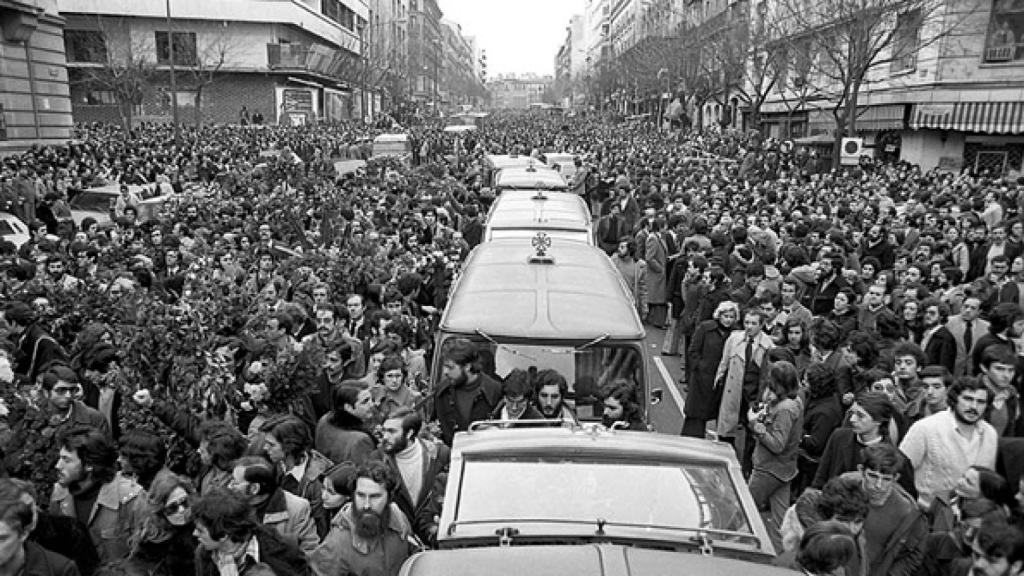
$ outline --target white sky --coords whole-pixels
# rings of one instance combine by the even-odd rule
[[[488,78],[494,78],[499,74],[522,73],[554,75],[554,60],[559,48],[566,37],[566,29],[573,14],[583,14],[585,7],[583,0],[437,0],[445,17],[459,23],[465,35],[476,36],[479,47],[487,52]]]

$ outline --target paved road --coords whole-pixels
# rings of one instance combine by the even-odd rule
[[[682,404],[684,400],[684,393],[678,381],[682,374],[679,356],[661,356],[661,348],[664,337],[664,331],[647,325],[647,336],[646,340],[649,354],[648,371],[652,381],[652,389],[661,388],[663,392],[663,398],[662,402],[651,408],[651,418],[656,431],[668,434],[679,434],[682,427]]]

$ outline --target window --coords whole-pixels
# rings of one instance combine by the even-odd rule
[[[356,17],[355,12],[343,4],[338,0],[323,0],[322,5],[322,13],[329,18],[349,30],[355,30]]]
[[[64,34],[64,40],[67,62],[98,63],[104,63],[107,59],[107,49],[104,35],[101,31],[81,30],[66,30]]]
[[[174,65],[194,66],[197,62],[196,35],[194,32],[173,32],[173,39]],[[170,64],[170,51],[171,47],[168,41],[168,32],[155,31],[157,59],[158,64]]]
[[[893,58],[890,69],[891,73],[906,71],[914,69],[919,45],[919,37],[921,26],[921,10],[912,10],[898,16],[893,41]]]
[[[116,96],[113,91],[99,90],[90,90],[85,95],[85,104],[92,105],[110,105],[117,104]]]
[[[1024,35],[1024,0],[993,0],[993,8],[983,55],[983,62],[1008,62],[1024,60],[1024,43],[1022,39]]]

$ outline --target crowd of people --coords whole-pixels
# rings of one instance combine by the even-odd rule
[[[498,113],[473,132],[451,136],[433,121],[410,126],[411,161],[370,159],[369,139],[386,128],[349,125],[219,126],[185,129],[178,141],[166,125],[143,125],[128,135],[108,125],[81,126],[75,142],[36,148],[0,161],[0,204],[27,224],[32,236],[22,246],[0,241],[5,342],[0,348],[0,437],[5,475],[0,481],[0,574],[394,575],[410,553],[435,545],[452,437],[478,420],[575,419],[566,377],[547,367],[493,375],[468,339],[434,351],[431,339],[462,261],[482,237],[485,215],[493,197],[483,156],[564,151],[577,155],[568,184],[593,207],[596,241],[621,271],[648,326],[666,331],[661,355],[680,359],[686,396],[682,434],[733,443],[782,564],[813,574],[1019,574],[1024,566],[1017,484],[1020,379],[1024,378],[1024,224],[1019,183],[995,174],[924,172],[908,164],[869,164],[834,170],[814,153],[787,151],[751,132],[668,133],[606,119]],[[601,389],[605,424],[645,430],[635,390],[625,381]],[[68,200],[85,188],[110,184],[122,189],[105,216],[74,221]],[[139,208],[150,197],[163,199],[153,214]],[[353,171],[335,167],[355,158],[369,161]]]

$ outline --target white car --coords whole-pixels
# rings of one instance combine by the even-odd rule
[[[110,216],[110,211],[112,204],[120,195],[120,184],[112,184],[106,186],[91,188],[73,194],[68,202],[76,228],[80,229],[83,220],[88,217],[94,218],[102,229],[113,226]],[[143,200],[138,207],[139,217],[142,222],[155,218],[160,208],[171,195],[162,195]],[[140,193],[149,186],[129,185],[131,191]]]
[[[0,212],[0,235],[4,240],[12,242],[19,248],[30,240],[30,234],[28,228],[20,219],[10,213]]]

